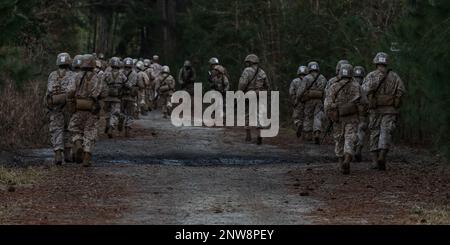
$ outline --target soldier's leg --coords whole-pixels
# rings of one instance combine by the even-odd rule
[[[386,158],[390,148],[391,148],[392,142],[393,132],[395,131],[397,120],[397,116],[393,114],[388,114],[386,115],[382,115],[381,117],[380,134],[378,145],[378,147],[380,150],[378,162],[378,166],[379,170],[385,170],[386,168]]]
[[[91,113],[89,113],[86,117],[86,121],[84,129],[83,150],[83,166],[87,167],[91,166],[91,160],[92,152],[93,152],[98,135],[98,126],[99,118],[98,116]]]
[[[355,154],[355,150],[357,141],[357,133],[358,125],[355,121],[351,123],[347,123],[344,128],[344,160],[342,169],[342,173],[345,174],[349,174],[350,172],[350,164]]]
[[[312,102],[306,102],[305,105],[304,116],[305,116],[304,120],[303,129],[305,140],[306,141],[312,141],[312,136],[314,120],[314,111],[315,109],[314,104],[310,103]]]
[[[357,146],[355,154],[355,159],[357,162],[361,162],[362,160],[362,152],[365,142],[367,136],[368,124],[368,118],[366,117],[361,117],[360,120],[360,122],[358,126],[358,131],[357,135],[358,139]]]
[[[161,95],[160,97],[162,105],[161,110],[163,117],[163,118],[167,118],[168,111],[167,104],[167,96],[165,95]]]
[[[378,169],[378,164],[379,146],[380,129],[381,123],[381,118],[380,114],[375,113],[371,113],[369,117],[369,123],[370,137],[369,148],[371,153],[372,167],[374,169]]]
[[[125,111],[124,112],[125,119],[124,123],[125,129],[125,133],[126,137],[128,137],[131,130],[131,128],[133,124],[133,117],[134,105],[133,101],[124,101],[124,107]]]
[[[334,127],[333,128],[333,136],[335,144],[335,154],[338,159],[343,159],[344,155],[344,131],[343,124],[341,123],[336,123]]]
[[[110,127],[111,110],[111,102],[106,102],[105,100],[104,104],[105,120],[105,129],[104,133],[107,134],[109,133],[111,126]]]
[[[313,123],[314,139],[315,144],[320,144],[320,139],[322,130],[322,123],[323,119],[325,116],[323,109],[323,106],[321,101],[318,102],[317,101],[315,106],[314,113],[314,119]]]
[[[74,155],[74,161],[78,163],[82,162],[83,149],[82,147],[84,135],[84,130],[85,118],[84,113],[86,112],[79,111],[74,114],[71,118],[69,125],[69,130],[72,136],[72,139],[73,147],[72,151]]]
[[[64,148],[64,114],[61,112],[50,112],[49,115],[49,129],[51,137],[51,142],[55,153],[54,158],[54,162],[57,166],[62,164],[62,155]]]
[[[118,129],[118,125],[121,111],[120,108],[120,103],[114,102],[115,103],[111,103],[111,114],[109,123],[110,125],[111,130],[110,133],[110,138],[112,135],[112,131]]]

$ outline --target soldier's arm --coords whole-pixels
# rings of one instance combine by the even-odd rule
[[[406,88],[404,84],[404,83],[401,78],[397,75],[397,84],[398,82],[397,90],[395,96],[400,98],[404,96],[403,95],[406,93]]]
[[[245,69],[241,76],[239,80],[238,89],[244,92],[247,92],[243,90],[247,89],[246,88],[249,81],[248,80],[248,71],[246,70]]]
[[[223,77],[224,81],[224,89],[225,91],[229,91],[230,89],[230,83],[228,77],[224,75]]]
[[[183,68],[181,68],[178,73],[178,83],[181,85],[185,84],[184,83],[182,75],[183,73]]]

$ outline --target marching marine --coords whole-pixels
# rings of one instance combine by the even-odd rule
[[[121,117],[121,96],[122,88],[125,83],[127,78],[120,70],[120,61],[118,57],[113,57],[110,61],[111,67],[111,71],[104,74],[104,83],[107,87],[107,96],[104,100],[105,104],[106,120],[106,124],[105,133],[107,133],[109,138],[113,137],[114,130],[117,130],[118,124]]]
[[[192,64],[189,60],[185,60],[183,67],[180,70],[178,74],[178,82],[181,86],[181,89],[187,91],[192,97],[194,94],[194,85],[196,81],[197,77],[196,72],[192,65]]]
[[[326,97],[324,103],[325,111],[327,115],[333,122],[333,136],[335,143],[335,153],[338,158],[339,168],[343,174],[350,174],[350,164],[355,153],[355,149],[357,141],[357,134],[359,119],[358,117],[360,108],[359,103],[361,97],[360,92],[360,85],[352,78],[353,68],[350,64],[343,64],[339,72],[339,79],[330,85],[326,92]]]
[[[243,72],[240,78],[239,83],[239,90],[245,93],[249,91],[255,91],[258,97],[260,91],[270,91],[270,83],[268,78],[265,72],[259,65],[260,62],[259,57],[254,54],[249,54],[246,58],[244,62],[246,67]],[[252,140],[250,123],[249,120],[249,111],[250,107],[246,106],[246,141],[249,142]],[[258,120],[257,131],[257,143],[258,145],[262,144],[261,130],[260,119],[266,111],[258,111],[257,116]]]
[[[69,54],[65,53],[61,53],[57,57],[56,65],[58,66],[58,70],[54,71],[49,75],[46,94],[46,105],[49,111],[48,113],[49,119],[49,127],[51,138],[51,142],[55,153],[54,162],[57,166],[63,164],[63,150],[64,152],[64,158],[65,162],[73,162],[73,157],[71,151],[72,144],[71,143],[70,133],[68,129],[71,114],[67,105],[69,102],[67,98],[68,92],[73,81],[73,75],[69,68],[70,68],[72,62]]]
[[[167,66],[163,66],[161,74],[156,80],[155,83],[155,88],[157,95],[161,101],[163,118],[168,118],[169,115],[172,108],[171,101],[171,97],[172,95],[175,91],[175,80],[170,74],[170,68]]]
[[[300,138],[303,129],[304,109],[304,103],[302,103],[300,99],[298,99],[297,95],[297,91],[300,87],[303,82],[304,77],[308,74],[308,70],[306,66],[300,66],[298,69],[297,73],[298,77],[296,78],[291,82],[289,90],[290,100],[293,107],[293,113],[292,118],[297,131],[297,137]]]
[[[94,56],[89,54],[83,56],[81,67],[82,71],[81,73],[77,75],[69,90],[69,98],[74,100],[74,105],[73,109],[74,113],[70,121],[69,130],[72,135],[72,141],[74,144],[73,150],[74,154],[74,160],[78,163],[83,163],[83,166],[87,167],[91,166],[91,159],[98,133],[100,107],[99,100],[101,99],[102,85],[100,80],[94,70],[96,65]]]
[[[132,127],[133,121],[134,116],[137,105],[137,98],[139,94],[140,89],[137,83],[137,73],[133,70],[132,59],[127,57],[124,61],[124,69],[122,72],[126,79],[122,91],[122,99],[121,103],[122,107],[122,115],[124,118],[125,136],[128,137]]]
[[[320,74],[320,70],[318,62],[309,62],[308,67],[309,74],[305,76],[304,81],[301,85],[297,92],[298,99],[305,104],[304,117],[304,122],[303,129],[306,142],[314,140],[315,144],[320,144],[320,137],[322,129],[322,121],[324,117],[323,106],[324,91],[327,81],[325,77]]]
[[[401,99],[406,91],[404,84],[398,74],[388,68],[389,62],[389,58],[386,53],[380,52],[375,57],[373,62],[376,66],[376,70],[369,73],[363,81],[362,89],[367,96],[369,104],[369,118],[370,140],[370,150],[372,157],[373,168],[383,171],[386,170],[386,158],[392,144],[392,139],[393,133],[396,127],[399,112]]]
[[[358,138],[355,156],[355,162],[362,162],[362,152],[366,138],[366,133],[368,129],[369,118],[368,117],[368,102],[367,97],[361,88],[361,101],[360,99],[361,109],[359,119],[358,132],[357,134]],[[354,80],[361,86],[363,85],[364,78],[366,74],[365,69],[361,66],[355,66],[353,73]]]

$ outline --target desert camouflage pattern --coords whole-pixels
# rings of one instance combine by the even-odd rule
[[[71,136],[68,127],[71,115],[69,111],[67,106],[61,107],[50,107],[48,112],[49,124],[49,128],[51,139],[52,146],[55,151],[60,150],[64,150],[64,148],[68,148],[72,147],[71,140]],[[47,86],[46,97],[54,95],[67,94],[73,82],[73,78],[74,74],[70,71],[65,69],[59,69],[53,72],[49,76]]]
[[[171,106],[171,97],[175,90],[176,83],[174,77],[168,74],[163,73],[156,79],[155,84],[155,88],[158,94],[162,107],[162,113],[165,117],[169,116],[170,110],[172,109]]]
[[[353,78],[355,82],[361,85],[361,94],[360,105],[362,110],[361,110],[359,115],[358,134],[357,132],[358,139],[357,146],[359,146],[363,147],[365,143],[367,136],[369,120],[368,105],[368,101],[367,97],[362,89],[362,85],[364,80],[362,77],[355,77]]]
[[[293,80],[290,85],[289,92],[290,100],[293,107],[293,112],[292,117],[294,124],[296,128],[301,127],[303,126],[304,118],[304,103],[299,100],[298,101],[297,92],[301,85],[303,81],[302,78],[297,77]]]
[[[84,152],[92,153],[98,135],[99,119],[99,114],[93,111],[76,111],[71,118],[69,125],[69,130],[72,135],[72,142],[82,139]],[[89,71],[85,71],[80,73],[72,84],[69,91],[75,94],[75,98],[91,98],[95,100],[100,100],[103,87],[104,87],[101,80],[94,72]],[[82,78],[84,75],[84,80],[82,83]]]
[[[270,82],[264,70],[256,65],[252,65],[244,69],[244,70],[239,80],[238,88],[245,93],[249,91],[255,91],[258,96],[259,91],[269,91],[271,87]],[[258,124],[257,128],[261,128],[260,123],[260,118],[264,116],[267,112],[267,108],[259,108],[263,110],[258,112]],[[246,129],[250,129],[249,122],[249,113],[247,109],[245,118],[246,120]]]
[[[121,105],[122,115],[124,118],[124,126],[129,128],[133,125],[134,121],[134,114],[137,109],[138,101],[138,96],[133,96],[131,92],[132,89],[139,91],[139,87],[137,83],[137,73],[131,69],[123,69],[122,72],[126,79],[123,88],[122,92]]]
[[[396,127],[399,109],[393,105],[391,106],[377,106],[369,110],[370,149],[373,152],[381,150],[389,150],[392,144],[392,136]],[[403,82],[395,72],[391,71],[383,84],[379,87],[378,91],[376,91],[379,84],[383,77],[385,76],[383,72],[377,69],[367,75],[363,82],[362,89],[364,94],[368,96],[372,95],[376,97],[382,95],[390,95],[400,99],[405,94],[406,90]]]
[[[122,89],[127,79],[127,77],[118,69],[112,69],[111,71],[104,74],[103,83],[107,85],[108,90],[117,90],[117,94],[108,93],[108,96],[104,100],[105,104],[105,108],[107,127],[113,130],[117,128],[118,123],[121,116],[121,95]]]
[[[150,102],[149,94],[150,80],[146,72],[144,71],[139,71],[139,70],[135,73],[137,73],[136,80],[136,82],[140,89],[139,90],[138,101],[138,105],[142,113],[147,112],[149,109],[149,100]]]
[[[327,115],[334,110],[338,110],[345,105],[353,104],[355,109],[354,113],[347,115],[340,115],[338,121],[333,121],[333,136],[335,143],[335,153],[337,157],[344,157],[344,154],[354,155],[356,150],[358,126],[359,122],[359,109],[361,94],[361,89],[359,84],[351,78],[344,78],[332,84],[326,92],[326,95],[324,103],[324,108]]]
[[[297,92],[297,96],[304,101],[305,107],[304,111],[304,115],[303,132],[321,132],[323,127],[322,124],[324,118],[323,105],[323,99],[310,99],[306,98],[307,91],[306,90],[314,81],[317,75],[319,76],[315,84],[311,87],[310,91],[319,91],[324,92],[327,81],[325,77],[320,74],[314,75],[311,73],[304,78],[302,83]]]
[[[226,95],[226,92],[230,90],[230,83],[228,78],[227,75],[215,70],[215,71],[211,77],[211,79],[212,89],[217,91],[221,93],[222,95]]]

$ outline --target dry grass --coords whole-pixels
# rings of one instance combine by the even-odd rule
[[[35,147],[48,143],[48,133],[46,111],[43,105],[44,89],[37,81],[32,81],[25,84],[21,90],[16,87],[13,82],[7,82],[0,90],[0,149],[12,151],[29,147]]]
[[[4,186],[17,185],[19,186],[24,185],[28,185],[33,184],[39,179],[40,173],[39,171],[31,167],[25,168],[12,168],[0,167],[0,186]]]

